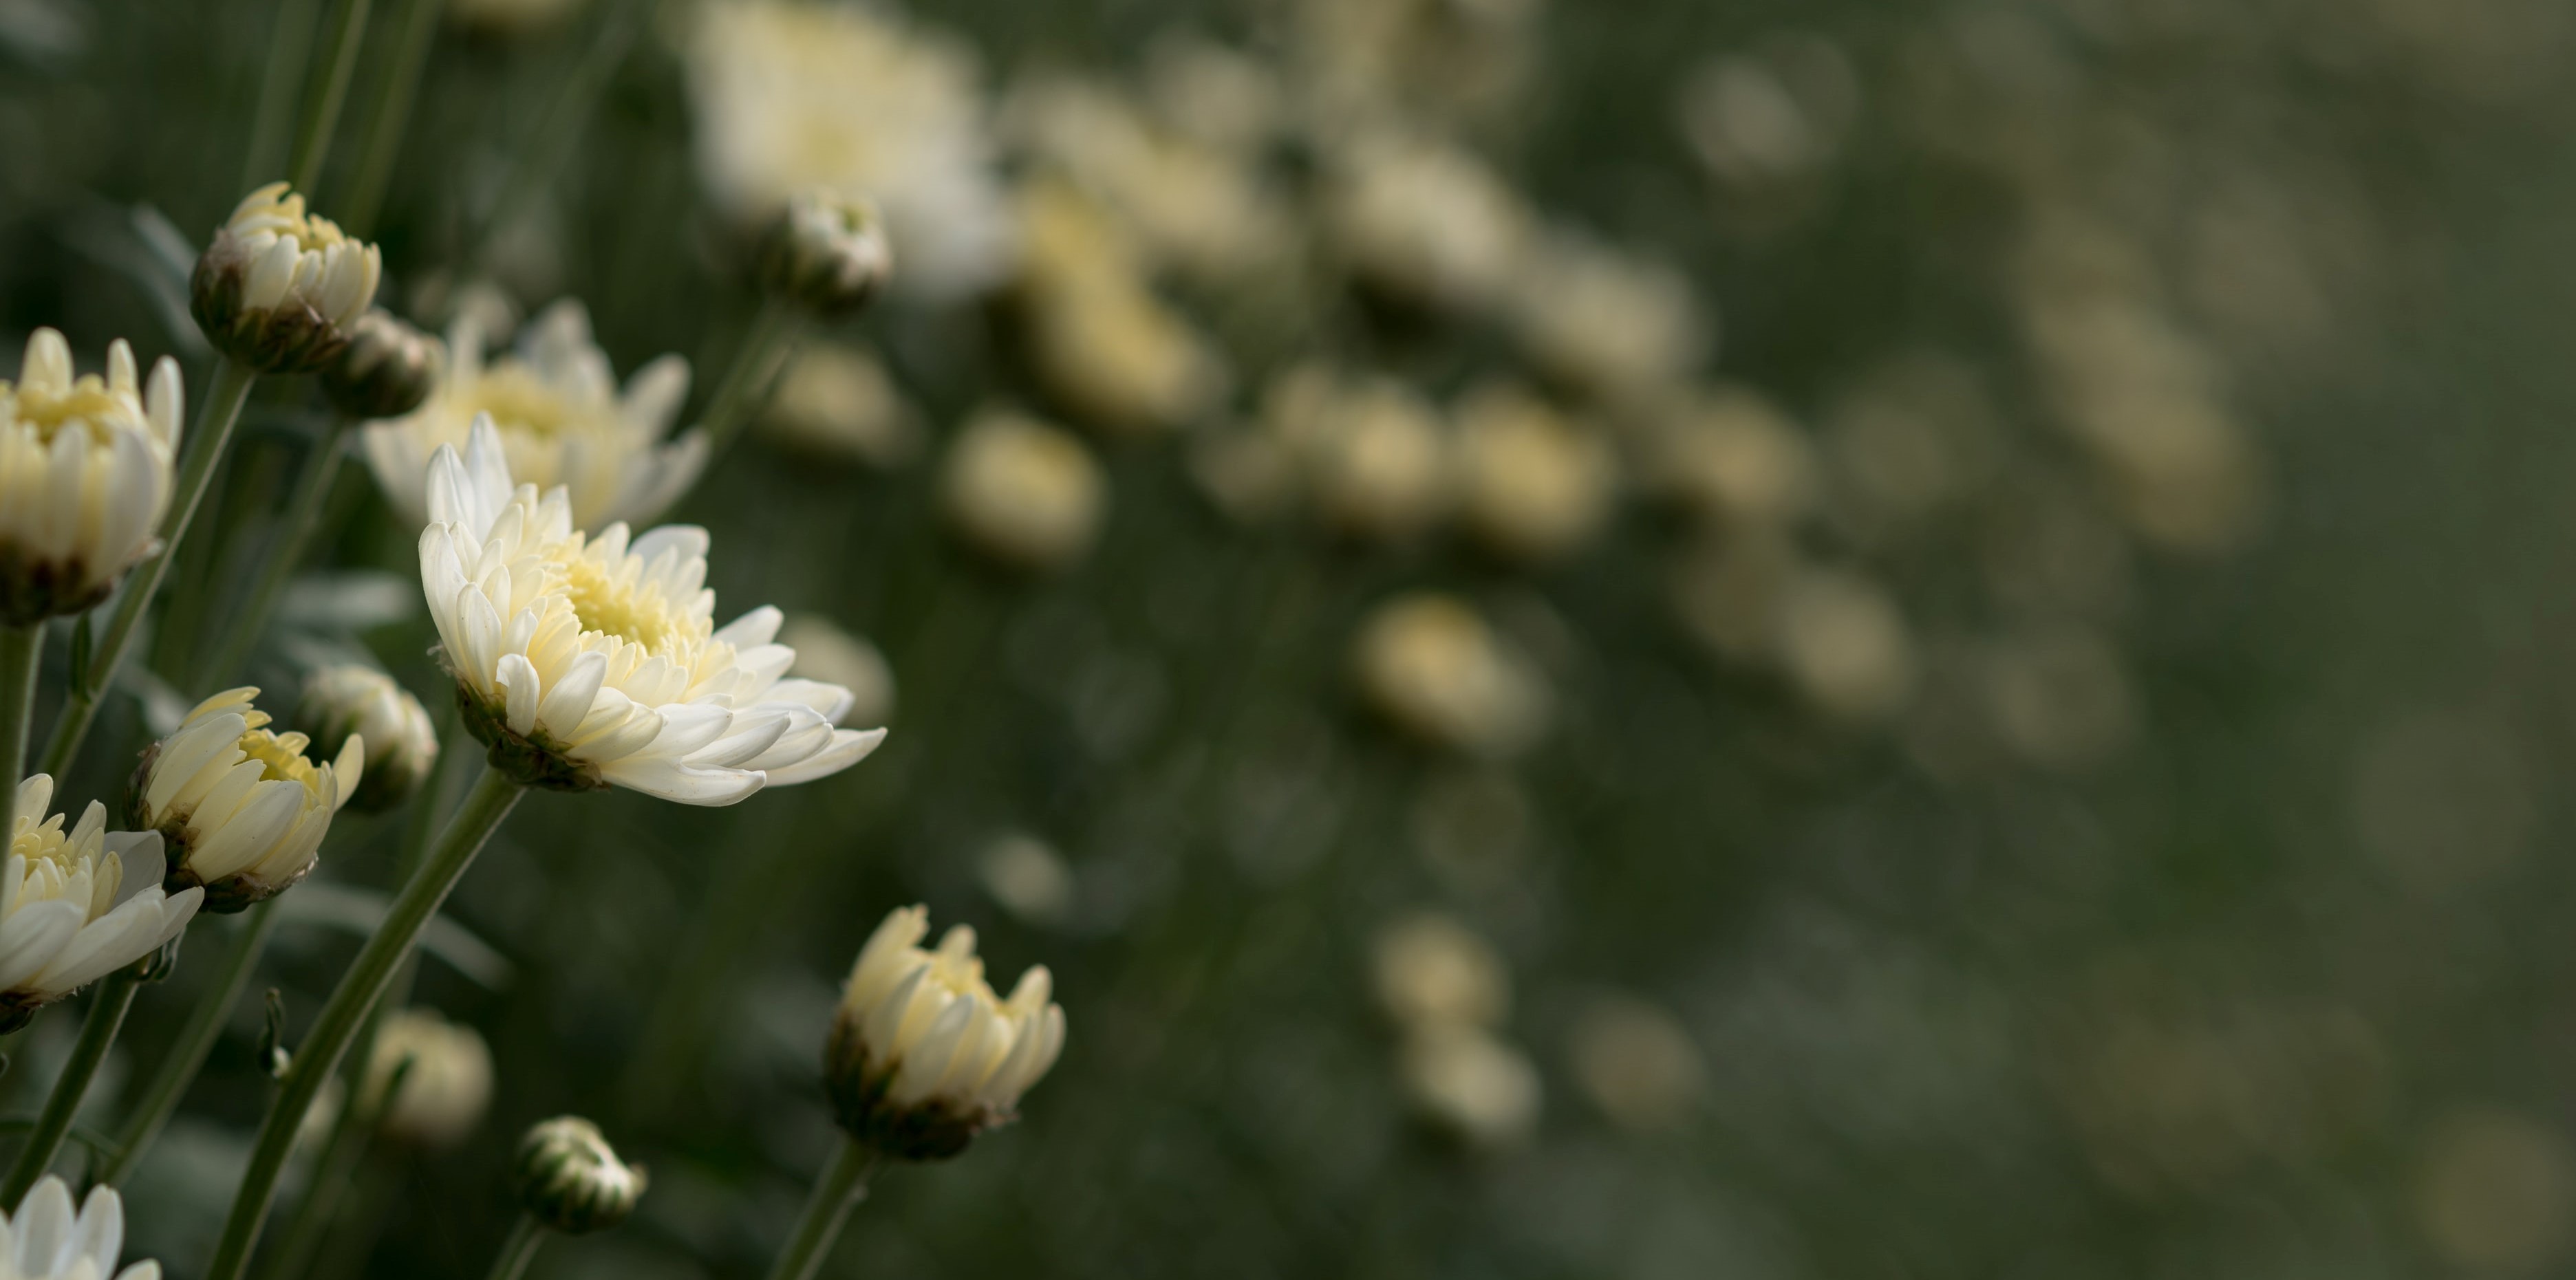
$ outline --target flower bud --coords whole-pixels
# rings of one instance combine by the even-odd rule
[[[344,664],[318,669],[307,680],[294,720],[326,757],[336,755],[352,738],[363,739],[367,763],[350,802],[362,812],[384,812],[400,805],[417,791],[435,767],[440,748],[436,729],[421,703],[388,675],[363,665]]]
[[[1540,673],[1526,657],[1497,634],[1473,608],[1453,597],[1425,592],[1381,605],[1364,623],[1356,644],[1355,673],[1361,694],[1393,726],[1426,743],[1475,756],[1503,759],[1529,748],[1543,732],[1550,713],[1550,693]]]
[[[176,732],[145,750],[128,798],[130,819],[137,829],[160,831],[170,863],[163,884],[173,895],[192,886],[205,887],[204,911],[235,913],[286,890],[311,870],[333,815],[350,798],[363,776],[363,739],[351,735],[332,763],[314,765],[304,753],[310,740],[302,733],[275,734],[265,728],[271,718],[251,705],[259,690],[245,686],[213,696],[193,709]]]
[[[762,235],[757,268],[761,285],[773,294],[791,299],[818,316],[835,319],[865,306],[892,270],[892,251],[879,212],[871,202],[813,190],[790,201]]]
[[[1014,1120],[1019,1097],[1051,1068],[1062,1048],[1066,1023],[1060,1006],[1050,1002],[1051,976],[1042,965],[1027,969],[1007,1000],[999,999],[985,981],[972,928],[952,927],[934,952],[917,946],[929,929],[926,908],[915,906],[892,912],[864,946],[845,989],[826,1052],[826,1089],[848,1134],[890,1155],[909,1160],[945,1159],[960,1154],[979,1132]]]
[[[414,1007],[392,1015],[383,1024],[368,1063],[363,1096],[375,1110],[378,1130],[389,1137],[430,1147],[451,1147],[468,1135],[485,1114],[493,1092],[493,1065],[489,1047],[473,1028],[449,1022],[432,1009]]]
[[[622,1162],[594,1123],[578,1116],[561,1116],[532,1125],[520,1142],[513,1166],[514,1191],[522,1207],[545,1226],[566,1234],[578,1235],[613,1228],[626,1220],[649,1185],[645,1170]]]
[[[40,328],[30,337],[17,384],[0,382],[0,622],[20,626],[89,609],[109,596],[126,570],[151,552],[173,488],[173,461],[180,434],[183,392],[178,366],[166,357],[155,363],[147,384],[141,383],[132,350],[121,340],[110,345],[105,379],[95,374],[75,379],[71,351],[59,332]]]
[[[351,325],[349,343],[336,359],[322,369],[319,380],[327,399],[337,411],[353,419],[386,419],[410,414],[426,400],[437,385],[443,361],[437,340],[383,309],[370,309]]]
[[[351,339],[351,328],[371,303],[381,277],[381,254],[376,246],[345,236],[333,222],[305,213],[304,198],[279,181],[246,196],[200,258],[191,277],[191,312],[210,342],[229,359],[261,373],[299,373],[319,371],[337,357]]]
[[[950,447],[942,479],[944,502],[951,523],[974,548],[1012,567],[1033,571],[1059,570],[1080,558],[1094,541],[1106,506],[1105,482],[1098,465],[1079,441],[1062,431],[1012,413],[990,413],[969,424]]]

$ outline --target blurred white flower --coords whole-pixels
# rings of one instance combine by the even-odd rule
[[[1329,179],[1324,220],[1329,239],[1343,261],[1362,281],[1397,300],[1436,310],[1459,311],[1497,305],[1509,296],[1530,249],[1532,217],[1517,193],[1473,155],[1425,139],[1392,132],[1362,134],[1327,160]]]
[[[1530,359],[1550,375],[1584,392],[1617,401],[1682,381],[1711,346],[1713,325],[1696,302],[1689,279],[1671,264],[1626,252],[1584,235],[1563,231],[1547,236],[1513,277],[1512,320]]]
[[[1861,721],[1884,719],[1909,703],[1917,684],[1918,665],[1911,634],[1898,603],[1883,589],[1863,577],[1837,570],[1817,568],[1802,571],[1785,586],[1775,621],[1777,656],[1800,691],[1821,709],[1842,720]]]
[[[191,710],[178,730],[147,749],[132,794],[130,819],[140,828],[161,832],[174,863],[165,884],[205,886],[207,911],[234,913],[285,890],[311,871],[332,819],[361,784],[366,748],[359,736],[349,736],[333,762],[317,765],[306,757],[309,740],[303,733],[275,734],[265,728],[272,718],[252,705],[259,690],[245,686],[214,695]]]
[[[912,461],[921,450],[923,432],[919,417],[876,354],[864,348],[828,340],[800,344],[755,428],[763,438],[792,451],[888,470]]]
[[[1016,413],[990,410],[969,423],[951,443],[941,479],[941,497],[951,525],[976,549],[1005,564],[1031,571],[1059,570],[1082,558],[1094,541],[1107,509],[1107,483],[1098,464],[1076,437]]]
[[[12,1213],[0,1216],[0,1277],[16,1280],[160,1280],[161,1270],[157,1261],[139,1262],[119,1271],[117,1265],[125,1237],[121,1199],[115,1187],[93,1186],[76,1211],[69,1187],[59,1176],[47,1175],[35,1185]]]
[[[1668,1128],[1687,1116],[1706,1088],[1706,1068],[1698,1046],[1677,1019],[1655,1004],[1631,996],[1603,996],[1588,1002],[1577,1015],[1570,1037],[1570,1055],[1574,1078],[1597,1107],[1622,1127],[1640,1131]]]
[[[1458,505],[1464,527],[1490,552],[1514,562],[1539,563],[1566,555],[1595,535],[1611,514],[1617,474],[1611,453],[1604,441],[1529,394],[1509,388],[1491,388],[1469,397],[1455,412]]]
[[[587,312],[577,300],[565,299],[547,308],[521,333],[515,351],[487,361],[479,321],[461,317],[450,329],[447,369],[432,397],[410,416],[368,424],[364,450],[383,494],[408,523],[427,523],[424,495],[430,460],[441,447],[466,445],[472,424],[487,415],[495,427],[512,475],[539,488],[567,487],[575,526],[592,531],[612,521],[648,521],[666,508],[692,485],[707,461],[706,437],[695,428],[665,441],[688,393],[689,366],[683,357],[667,353],[630,375],[621,393],[608,357],[593,341]]]
[[[41,1006],[65,998],[84,985],[153,953],[184,929],[199,907],[204,893],[193,886],[169,895],[162,888],[163,840],[158,832],[107,832],[104,806],[94,800],[67,834],[63,815],[44,816],[54,794],[51,776],[36,773],[20,783],[5,873],[0,873],[0,1025],[19,1026]]]
[[[901,270],[897,287],[940,299],[972,294],[1000,280],[1011,256],[1011,228],[997,179],[976,67],[966,48],[873,9],[786,0],[713,0],[702,7],[683,49],[694,116],[699,173],[717,202],[745,227],[757,226],[797,194],[816,188],[874,200],[883,211]]]
[[[31,334],[17,383],[0,382],[0,622],[22,626],[50,616],[80,612],[106,599],[126,570],[150,552],[173,489],[173,460],[181,430],[183,391],[177,364],[166,356],[155,363],[147,387],[139,382],[134,354],[122,339],[109,345],[106,376],[75,377],[70,349],[60,332],[42,327]]]
[[[1819,467],[1808,435],[1768,400],[1749,390],[1727,387],[1681,394],[1651,412],[1641,469],[1647,485],[1701,517],[1738,527],[1781,527],[1811,511],[1820,493]]]
[[[1525,1143],[1535,1126],[1542,1101],[1538,1072],[1523,1052],[1480,1029],[1454,1025],[1409,1034],[1405,1039],[1399,1063],[1402,1082],[1417,1108],[1430,1120],[1478,1147],[1497,1150]]]
[[[1458,1026],[1491,1028],[1500,1025],[1510,1006],[1510,978],[1502,960],[1482,939],[1448,915],[1425,912],[1382,926],[1373,940],[1371,959],[1377,996],[1390,1015],[1408,1031]]]
[[[1073,907],[1077,887],[1072,869],[1051,845],[1028,833],[1011,833],[989,843],[977,859],[977,873],[988,894],[1015,917],[1038,924],[1060,924]]]
[[[780,630],[778,641],[796,653],[795,673],[848,690],[852,699],[837,723],[859,725],[884,725],[892,720],[897,703],[897,688],[892,667],[876,644],[811,613],[789,617]]]
[[[827,1053],[827,1083],[845,1130],[902,1159],[939,1159],[959,1154],[978,1132],[1014,1119],[1018,1100],[1057,1060],[1066,1034],[1063,1010],[1050,1001],[1051,975],[1043,965],[1026,970],[1005,1001],[986,982],[971,927],[953,926],[933,951],[918,946],[929,930],[926,908],[915,906],[891,912],[861,951],[842,997]]]
[[[566,489],[514,484],[498,430],[480,419],[463,458],[444,445],[429,466],[429,524],[419,541],[424,591],[472,728],[494,764],[525,785],[577,790],[613,785],[684,803],[718,805],[737,803],[765,785],[799,783],[836,773],[864,759],[884,734],[834,728],[853,698],[844,687],[786,677],[796,653],[771,642],[784,618],[776,608],[758,608],[719,630],[711,624],[715,593],[706,589],[708,534],[692,526],[662,526],[635,538],[618,522],[591,539],[573,528]]]
[[[368,1063],[364,1089],[379,1130],[391,1137],[433,1148],[450,1148],[468,1136],[483,1117],[493,1094],[494,1071],[491,1053],[482,1036],[470,1027],[450,1022],[431,1009],[414,1006],[385,1018]]]
[[[277,181],[246,196],[200,258],[191,278],[191,312],[214,347],[243,366],[265,373],[313,372],[337,356],[350,337],[349,327],[369,308],[381,278],[381,255],[378,247],[346,236],[330,220],[306,214],[304,198]]]
[[[1312,505],[1319,519],[1334,532],[1363,542],[1400,543],[1423,535],[1449,511],[1452,495],[1452,460],[1447,430],[1436,406],[1406,384],[1385,377],[1351,381],[1314,365],[1290,370],[1273,383],[1264,401],[1265,426],[1286,442],[1298,458]]]
[[[1550,713],[1550,694],[1535,666],[1502,639],[1467,603],[1446,595],[1420,593],[1380,605],[1364,622],[1356,644],[1355,668],[1359,687],[1373,708],[1396,727],[1431,744],[1473,755],[1504,758],[1527,749],[1542,734]]]
[[[366,767],[350,801],[363,812],[381,812],[400,805],[420,787],[435,766],[440,747],[436,728],[422,704],[390,676],[369,666],[341,664],[315,670],[307,679],[294,718],[323,756],[336,755],[353,736],[365,742]]]

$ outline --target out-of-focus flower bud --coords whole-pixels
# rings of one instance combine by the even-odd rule
[[[369,307],[381,278],[381,254],[376,246],[346,236],[331,221],[305,213],[304,199],[281,181],[259,188],[243,200],[200,258],[191,278],[191,312],[212,344],[234,362],[263,373],[303,373],[321,370],[337,357],[351,339],[353,326]]]
[[[532,1125],[520,1142],[513,1167],[514,1191],[523,1209],[549,1228],[572,1236],[615,1228],[629,1216],[649,1184],[644,1169],[622,1162],[596,1125],[578,1116],[561,1116]]]
[[[361,783],[366,749],[361,737],[349,736],[332,762],[316,765],[305,755],[309,740],[303,733],[275,734],[265,728],[272,718],[251,705],[259,690],[245,686],[213,696],[193,709],[176,732],[145,750],[129,796],[130,820],[136,828],[161,832],[170,864],[163,886],[173,894],[199,884],[205,888],[204,911],[235,913],[288,889],[312,869],[332,817]]]
[[[755,428],[764,439],[795,452],[882,469],[896,468],[914,460],[921,450],[923,431],[920,419],[878,357],[864,349],[838,343],[808,343],[799,346]]]
[[[843,1128],[854,1137],[900,1159],[945,1159],[961,1153],[979,1132],[1013,1120],[1020,1096],[1052,1067],[1064,1043],[1065,1021],[1061,1007],[1051,1002],[1051,975],[1042,965],[1028,968],[1005,1001],[986,984],[972,928],[952,926],[934,951],[917,946],[929,929],[926,909],[915,905],[892,912],[864,946],[847,984],[826,1051],[826,1084]]]
[[[147,388],[139,383],[133,351],[121,339],[109,346],[107,375],[75,378],[70,350],[61,333],[42,327],[31,334],[17,384],[0,382],[0,622],[20,626],[86,610],[108,597],[127,569],[151,552],[173,488],[173,463],[181,426],[183,392],[178,366],[166,356],[155,364]]]
[[[1472,397],[1457,414],[1457,464],[1461,518],[1467,529],[1489,551],[1515,562],[1537,563],[1568,554],[1597,532],[1610,512],[1616,473],[1608,446],[1526,393],[1497,389]]]
[[[1434,1124],[1479,1148],[1498,1149],[1518,1145],[1528,1138],[1540,1111],[1541,1087],[1537,1071],[1523,1052],[1478,1028],[1453,1026],[1410,1034],[1404,1044],[1399,1064],[1402,1082],[1417,1108]]]
[[[472,1028],[449,1022],[433,1010],[416,1007],[388,1016],[379,1032],[366,1074],[364,1096],[375,1111],[378,1130],[391,1138],[437,1148],[451,1147],[468,1136],[487,1110],[493,1090],[493,1062],[486,1041]]]
[[[1372,959],[1377,995],[1390,1015],[1410,1030],[1446,1026],[1495,1027],[1507,1014],[1510,1001],[1509,977],[1500,958],[1481,939],[1449,916],[1426,912],[1384,927],[1373,940]]]
[[[874,203],[812,190],[790,201],[765,230],[759,251],[758,272],[763,288],[793,301],[820,317],[833,318],[853,313],[873,298],[893,269],[892,249]]]
[[[1816,569],[1803,572],[1783,591],[1776,620],[1778,657],[1796,686],[1821,710],[1847,721],[1881,720],[1904,708],[1915,692],[1917,660],[1911,635],[1897,602],[1879,587],[1863,578],[1834,570]]]
[[[1686,1117],[1704,1091],[1706,1070],[1699,1049],[1679,1020],[1654,1004],[1629,996],[1605,996],[1592,1001],[1578,1013],[1572,1032],[1570,1055],[1574,1078],[1595,1104],[1620,1126],[1639,1131],[1667,1128]]]
[[[354,737],[365,742],[366,766],[350,802],[363,812],[382,812],[398,806],[415,793],[434,768],[440,748],[436,729],[421,702],[385,673],[355,663],[321,668],[308,677],[294,719],[324,756],[334,756]]]
[[[970,423],[951,445],[942,480],[943,503],[952,526],[979,551],[1014,568],[1042,572],[1065,568],[1087,552],[1096,536],[1107,505],[1106,483],[1099,467],[1081,443],[1070,434],[1017,414],[991,411]]]
[[[1510,647],[1465,603],[1445,595],[1419,594],[1382,605],[1362,624],[1354,665],[1360,690],[1376,711],[1396,727],[1431,744],[1473,755],[1504,758],[1528,748],[1542,733],[1550,711],[1548,689],[1527,658]]]
[[[1451,495],[1450,455],[1444,427],[1436,408],[1406,386],[1391,380],[1379,380],[1333,391],[1312,419],[1294,431],[1304,442],[1314,504],[1325,524],[1344,536],[1368,542],[1393,543],[1415,538],[1436,524],[1447,511]]]
[[[319,381],[332,407],[352,419],[379,419],[400,417],[414,412],[438,386],[443,358],[437,339],[381,309],[370,309],[350,326],[350,341],[338,357],[321,370]]]

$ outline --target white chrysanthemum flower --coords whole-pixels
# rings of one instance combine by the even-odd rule
[[[961,430],[950,446],[940,480],[943,505],[951,525],[980,552],[1007,565],[1032,572],[1058,571],[1083,557],[1096,539],[1108,505],[1108,485],[1100,467],[1078,439],[1061,430],[1016,413],[996,410],[983,413]]]
[[[435,766],[440,748],[437,730],[420,701],[387,674],[359,664],[340,664],[319,669],[308,676],[294,719],[326,756],[337,753],[352,737],[364,740],[367,763],[351,801],[363,812],[382,812],[400,805],[424,783]]]
[[[183,391],[178,366],[167,357],[155,362],[147,388],[139,385],[134,353],[122,339],[110,344],[106,376],[75,377],[71,351],[60,332],[40,327],[29,340],[17,384],[0,382],[0,620],[16,626],[84,610],[106,598],[127,569],[150,552],[173,489],[173,460],[181,429]]]
[[[269,732],[270,716],[251,705],[259,690],[244,686],[212,696],[193,709],[176,732],[147,749],[132,792],[130,819],[140,828],[158,831],[168,843],[174,861],[164,886],[205,886],[208,911],[234,913],[285,890],[311,871],[332,818],[360,785],[366,752],[362,739],[350,735],[333,762],[316,765],[306,757],[307,735]]]
[[[156,832],[107,832],[104,806],[93,801],[67,834],[63,814],[44,817],[53,795],[53,778],[37,773],[19,784],[15,822],[0,883],[0,1025],[21,1025],[35,1010],[159,949],[186,927],[204,895],[194,887],[169,895],[162,888],[162,837]]]
[[[693,483],[707,462],[707,439],[695,428],[665,441],[687,395],[690,369],[685,358],[668,353],[631,374],[621,393],[607,354],[594,343],[587,314],[578,300],[564,299],[547,308],[521,333],[515,352],[485,361],[483,332],[474,318],[460,318],[450,330],[448,368],[435,394],[412,415],[367,426],[365,454],[383,492],[407,521],[428,523],[423,501],[430,461],[441,447],[465,447],[472,424],[486,416],[494,424],[512,475],[541,488],[567,487],[575,526],[588,531],[618,520],[648,520],[663,511]]]
[[[501,436],[488,420],[476,421],[464,457],[444,445],[430,465],[427,526],[420,542],[424,590],[469,722],[494,765],[525,785],[574,790],[614,785],[688,804],[734,804],[766,785],[804,782],[838,772],[866,757],[885,735],[834,728],[853,696],[841,686],[784,677],[797,655],[772,641],[784,618],[776,608],[758,608],[720,629],[713,626],[714,593],[704,588],[709,537],[703,528],[664,525],[635,538],[618,522],[591,539],[574,528],[566,489],[513,483]]]
[[[115,1188],[101,1185],[91,1189],[75,1214],[71,1192],[61,1177],[48,1175],[35,1185],[13,1213],[0,1216],[0,1280],[135,1280],[161,1280],[159,1263],[145,1260],[118,1272],[117,1262],[123,1246],[124,1228],[121,1200]]]
[[[379,248],[348,236],[327,219],[306,214],[304,198],[277,181],[246,196],[200,258],[191,279],[191,312],[215,347],[242,365],[266,373],[312,372],[328,362],[347,344],[352,324],[369,308],[382,276]]]
[[[818,188],[879,203],[902,271],[897,286],[942,299],[970,294],[997,282],[1009,264],[1012,229],[998,183],[976,66],[965,48],[868,9],[782,0],[720,0],[704,5],[685,47],[701,177],[717,201],[745,227],[758,225],[799,193]]]
[[[972,928],[952,926],[934,951],[919,947],[929,928],[926,907],[915,906],[891,912],[863,948],[845,989],[827,1053],[827,1083],[845,1130],[885,1152],[906,1159],[940,1159],[959,1154],[978,1132],[1014,1119],[1019,1098],[1054,1065],[1063,1045],[1066,1025],[1061,1007],[1051,1002],[1051,974],[1041,965],[1026,970],[1006,1001],[985,982]]]

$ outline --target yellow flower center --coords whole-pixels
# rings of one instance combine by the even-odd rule
[[[476,383],[469,398],[470,409],[489,412],[500,428],[523,430],[540,437],[551,437],[573,425],[579,416],[560,394],[524,365],[506,359],[489,368]]]
[[[63,815],[56,814],[39,824],[32,816],[20,815],[15,822],[16,830],[8,850],[10,854],[26,858],[31,867],[42,858],[66,864],[70,859]]]
[[[14,389],[14,420],[34,428],[40,441],[50,445],[57,433],[76,423],[87,433],[92,444],[105,445],[109,442],[107,422],[135,417],[135,405],[111,391],[96,374],[81,377],[67,393],[57,393],[42,388],[21,386]],[[0,396],[12,392],[8,384],[0,382]]]
[[[671,655],[681,648],[689,636],[685,620],[656,589],[638,590],[634,582],[613,577],[588,557],[573,556],[564,566],[564,589],[584,632],[613,636],[638,645],[655,655]]]
[[[320,770],[305,755],[309,737],[301,732],[290,732],[282,735],[255,728],[244,734],[237,745],[248,757],[261,763],[263,780],[296,782],[315,794],[321,794]]]

